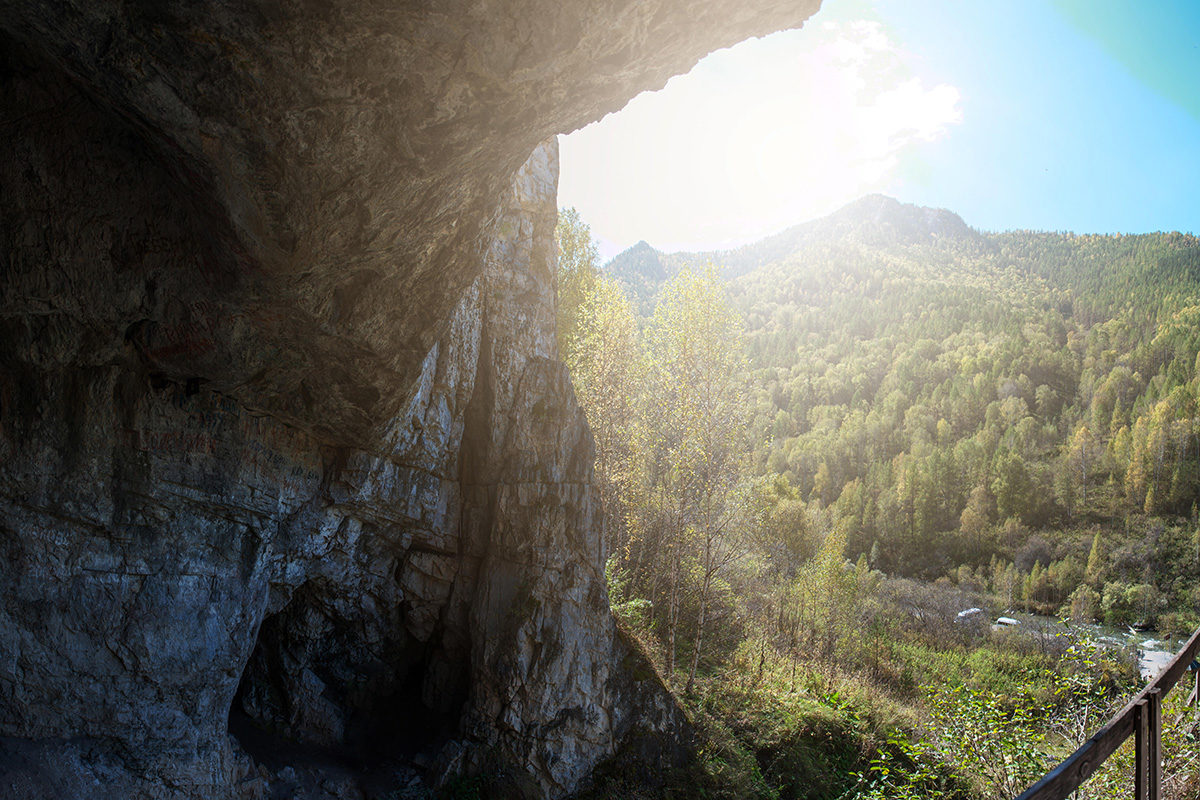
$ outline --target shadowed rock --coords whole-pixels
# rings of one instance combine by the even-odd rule
[[[0,784],[9,796],[256,797],[273,788],[300,796],[375,796],[464,772],[484,774],[505,793],[560,796],[630,740],[669,758],[685,726],[678,710],[616,632],[607,607],[588,432],[553,344],[556,145],[539,141],[598,117],[722,44],[799,22],[816,7],[789,3],[460,4],[74,3],[0,2],[0,56],[0,271],[0,737]]]

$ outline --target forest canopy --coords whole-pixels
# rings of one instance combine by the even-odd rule
[[[613,540],[621,559],[636,559],[638,532],[647,526],[629,506],[647,500],[631,488],[646,469],[680,477],[683,457],[705,458],[705,446],[654,426],[684,427],[694,412],[682,398],[699,372],[656,373],[671,348],[702,347],[715,332],[700,320],[722,319],[719,337],[732,354],[719,363],[742,410],[737,425],[717,429],[730,443],[742,497],[754,494],[757,503],[740,524],[771,568],[788,574],[817,553],[833,530],[844,544],[841,556],[888,574],[931,580],[947,576],[1003,592],[1014,603],[1053,614],[1073,602],[1114,623],[1151,622],[1168,609],[1194,618],[1200,550],[1194,507],[1200,480],[1197,361],[1200,344],[1200,241],[1182,234],[1088,236],[1024,231],[990,234],[971,230],[955,215],[872,196],[828,217],[732,252],[663,255],[642,243],[591,274],[595,288],[564,324],[587,328],[586,345],[566,353],[598,437],[601,476],[622,533]],[[565,216],[560,231],[583,225],[577,217]],[[770,537],[750,530],[773,525]]]
[[[596,478],[604,501],[610,596],[617,618],[652,654],[665,678],[691,696],[699,676],[715,676],[698,708],[706,715],[726,676],[755,671],[756,686],[775,670],[821,676],[846,674],[921,708],[929,719],[958,720],[986,708],[1005,708],[1003,719],[974,721],[1008,738],[978,762],[1011,764],[975,787],[984,796],[1010,796],[1052,763],[1053,751],[1008,746],[1077,722],[1074,703],[1033,698],[1059,680],[1088,681],[1105,703],[1121,697],[1102,656],[1079,656],[1079,649],[1014,657],[1012,640],[985,636],[960,618],[969,605],[986,605],[995,614],[1023,611],[1115,626],[1155,626],[1164,638],[1200,625],[1200,533],[1196,503],[1200,480],[1200,240],[1177,233],[1132,236],[974,231],[955,215],[871,195],[827,217],[731,252],[667,254],[642,242],[599,268],[585,223],[571,210],[560,215],[560,347],[597,442]],[[904,790],[934,797],[957,779],[919,771]],[[962,673],[927,671],[961,647],[974,656]],[[915,747],[931,747],[952,741],[934,726]],[[730,718],[746,714],[745,700],[728,700]],[[763,697],[772,706],[781,703],[778,686]],[[1013,670],[997,688],[994,670]],[[779,724],[768,710],[761,724]]]

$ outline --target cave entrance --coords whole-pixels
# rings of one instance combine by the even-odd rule
[[[248,753],[263,765],[274,768],[297,763],[321,763],[364,771],[431,758],[455,733],[466,697],[463,690],[445,693],[431,701],[427,683],[438,659],[436,643],[415,641],[398,621],[345,617],[338,609],[357,609],[358,605],[338,602],[336,585],[312,580],[298,588],[284,608],[264,619],[229,711],[229,730]]]

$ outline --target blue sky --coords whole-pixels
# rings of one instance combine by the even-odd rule
[[[799,31],[783,32],[712,54],[660,92],[640,94],[623,111],[563,138],[559,205],[577,207],[600,240],[606,257],[643,238],[664,251],[734,246],[831,211],[865,193],[880,191],[907,202],[952,209],[974,227],[989,230],[1020,228],[1090,232],[1200,231],[1200,88],[1200,4],[1077,0],[995,2],[912,0],[826,0],[825,7]]]

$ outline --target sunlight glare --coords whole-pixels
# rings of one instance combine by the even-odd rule
[[[828,22],[749,41],[710,55],[686,75],[673,78],[661,92],[640,94],[621,111],[562,139],[561,206],[575,206],[609,245],[628,246],[654,229],[662,239],[651,243],[664,250],[733,246],[827,212],[865,193],[892,188],[902,159],[916,156],[916,146],[939,139],[963,119],[959,89],[945,83],[929,84],[917,74],[914,57],[896,45],[878,21]]]

